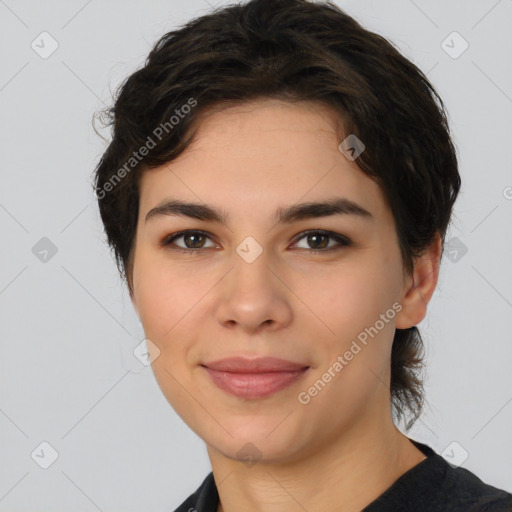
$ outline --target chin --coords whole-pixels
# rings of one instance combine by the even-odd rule
[[[293,460],[298,457],[298,448],[299,444],[296,437],[292,435],[290,428],[282,428],[285,424],[276,427],[282,419],[276,421],[267,421],[258,426],[241,425],[235,430],[230,429],[229,425],[222,425],[234,436],[232,437],[222,429],[218,437],[212,438],[210,429],[206,437],[201,436],[207,445],[227,458],[245,463],[249,467],[259,462],[274,463],[281,463]]]

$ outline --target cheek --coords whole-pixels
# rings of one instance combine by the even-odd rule
[[[139,260],[141,267],[138,276],[139,280],[136,289],[137,301],[145,334],[158,348],[158,357],[152,361],[152,370],[158,385],[168,402],[178,414],[186,420],[190,407],[190,395],[185,391],[193,387],[190,378],[188,360],[197,324],[194,320],[199,313],[200,300],[207,290],[206,284],[203,291],[194,279],[181,272],[171,271],[155,264],[142,266],[143,261]]]
[[[134,270],[135,294],[140,315],[147,335],[151,338],[150,333],[155,339],[158,344],[165,344],[179,330],[181,325],[187,321],[187,315],[194,315],[194,309],[210,286],[207,279],[196,278],[191,274],[190,267],[181,268],[171,267],[167,264],[155,258],[151,259],[142,255],[139,259]]]
[[[326,373],[325,379],[329,379],[332,374],[336,375],[319,395],[313,407],[327,407],[330,400],[343,404],[345,415],[356,414],[385,381],[390,361],[396,312],[392,306],[395,301],[393,269],[384,269],[378,261],[371,262],[362,257],[358,263],[331,271],[329,278],[307,282],[308,289],[302,288],[302,295],[312,302],[306,301],[322,323],[313,318],[312,320],[318,327],[315,339],[320,363],[315,373],[315,382]]]
[[[337,426],[348,418],[358,417],[386,381],[389,368],[394,330],[394,318],[397,312],[393,309],[392,284],[385,279],[378,281],[377,277],[366,267],[360,270],[352,267],[348,273],[338,272],[335,279],[331,278],[322,291],[312,286],[309,292],[312,304],[316,304],[317,309],[312,308],[325,325],[313,320],[320,327],[315,330],[319,333],[315,339],[319,357],[319,364],[313,376],[302,391],[316,393],[304,410],[322,416],[324,410],[338,404],[343,410],[332,414],[338,418],[332,420]]]
[[[312,311],[321,322],[320,326],[327,336],[331,335],[344,340],[354,336],[364,328],[374,324],[392,305],[395,300],[397,285],[394,268],[385,268],[377,262],[361,258],[359,262],[350,265],[333,267],[327,274],[314,276],[308,279],[300,278],[295,285],[296,294],[309,307],[308,316]]]

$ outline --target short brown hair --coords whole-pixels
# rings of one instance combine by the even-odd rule
[[[367,147],[356,161],[360,169],[380,185],[394,217],[405,273],[412,273],[414,261],[434,240],[438,232],[443,242],[461,184],[455,148],[450,135],[445,107],[437,92],[420,69],[402,55],[394,45],[381,36],[367,30],[333,3],[312,3],[305,0],[252,0],[244,4],[233,4],[191,21],[179,29],[166,33],[155,44],[142,67],[126,79],[117,90],[113,106],[100,112],[104,126],[112,126],[112,139],[95,170],[95,189],[108,243],[114,252],[119,272],[133,294],[131,277],[139,202],[139,182],[141,174],[176,158],[192,141],[202,114],[209,108],[227,106],[259,98],[321,102],[338,112],[345,134],[355,134]],[[405,425],[408,430],[421,414],[424,402],[421,369],[423,365],[423,341],[416,326],[406,329],[396,329],[392,350],[390,393],[394,412],[399,420],[409,411],[413,418]],[[152,147],[140,161],[132,155],[143,146]]]

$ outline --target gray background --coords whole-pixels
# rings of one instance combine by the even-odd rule
[[[211,9],[206,1],[57,1],[0,0],[0,117],[1,152],[0,225],[2,240],[0,255],[0,510],[9,512],[52,511],[171,511],[197,487],[210,469],[204,444],[176,415],[159,390],[149,367],[144,367],[131,352],[145,337],[107,248],[90,184],[92,171],[106,145],[91,129],[91,114],[110,102],[111,93],[122,79],[141,65],[153,42],[166,31]],[[405,55],[425,71],[446,102],[459,155],[463,187],[455,209],[455,222],[446,239],[451,241],[426,318],[420,325],[427,347],[426,411],[408,435],[461,462],[466,467],[490,484],[512,491],[512,264],[512,142],[512,69],[512,0],[448,1],[393,0],[340,0],[336,3],[367,27],[393,40]],[[45,60],[30,45],[46,30],[60,47]],[[39,466],[52,457],[46,440],[59,455],[47,470]],[[457,31],[470,45],[457,59],[464,42],[451,32]]]

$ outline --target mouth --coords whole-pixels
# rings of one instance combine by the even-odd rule
[[[267,397],[292,385],[304,376],[310,367],[306,365],[269,357],[254,359],[236,357],[216,361],[201,365],[218,388],[234,396],[247,399],[255,399]]]

